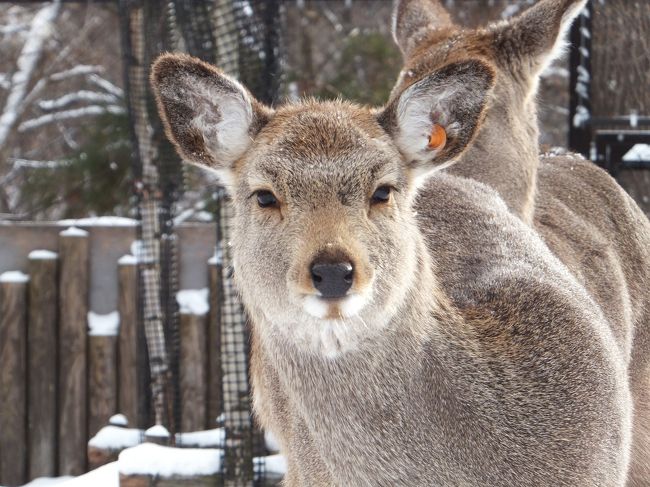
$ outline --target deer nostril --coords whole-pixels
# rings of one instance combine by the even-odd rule
[[[331,299],[344,297],[352,285],[354,278],[354,266],[349,262],[321,262],[315,261],[310,267],[312,282],[315,288],[321,293],[322,297]]]

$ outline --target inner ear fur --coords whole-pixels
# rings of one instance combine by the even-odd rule
[[[495,79],[495,69],[483,60],[467,60],[446,65],[409,86],[393,97],[386,107],[377,117],[378,121],[393,139],[409,165],[419,172],[430,170],[455,160],[469,145],[477,132],[483,119]],[[432,150],[428,144],[431,131],[436,123],[445,128],[447,139],[445,146],[439,150]]]
[[[211,169],[221,173],[231,167],[234,162],[244,154],[251,144],[253,138],[268,121],[272,113],[270,109],[258,102],[242,85],[213,66],[198,59],[184,54],[163,54],[155,62],[152,67],[150,80],[167,136],[174,144],[179,154],[185,161]]]

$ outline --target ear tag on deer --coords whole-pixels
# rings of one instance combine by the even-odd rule
[[[432,128],[429,138],[428,149],[433,150],[441,150],[445,145],[447,140],[447,136],[446,131],[440,124],[435,123]]]

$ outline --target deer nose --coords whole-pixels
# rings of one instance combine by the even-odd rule
[[[313,262],[310,269],[313,285],[321,294],[325,298],[331,299],[344,297],[352,285],[354,277],[354,266],[349,262]]]

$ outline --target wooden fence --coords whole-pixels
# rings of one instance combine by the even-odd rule
[[[93,320],[88,306],[89,270],[89,233],[75,227],[59,233],[58,252],[33,250],[29,255],[28,272],[4,272],[0,277],[0,485],[15,486],[41,476],[78,475],[87,470],[87,442],[116,413],[124,413],[132,427],[146,428],[150,417],[147,378],[148,369],[144,333],[138,325],[138,273],[136,260],[128,255],[116,262],[118,277],[118,310],[112,319]],[[215,427],[214,419],[220,414],[221,378],[219,351],[219,307],[214,305],[201,310],[186,308],[181,313],[180,385],[182,402],[181,431],[195,431]],[[209,303],[218,303],[221,271],[218,262],[210,262],[207,269],[209,276]]]

